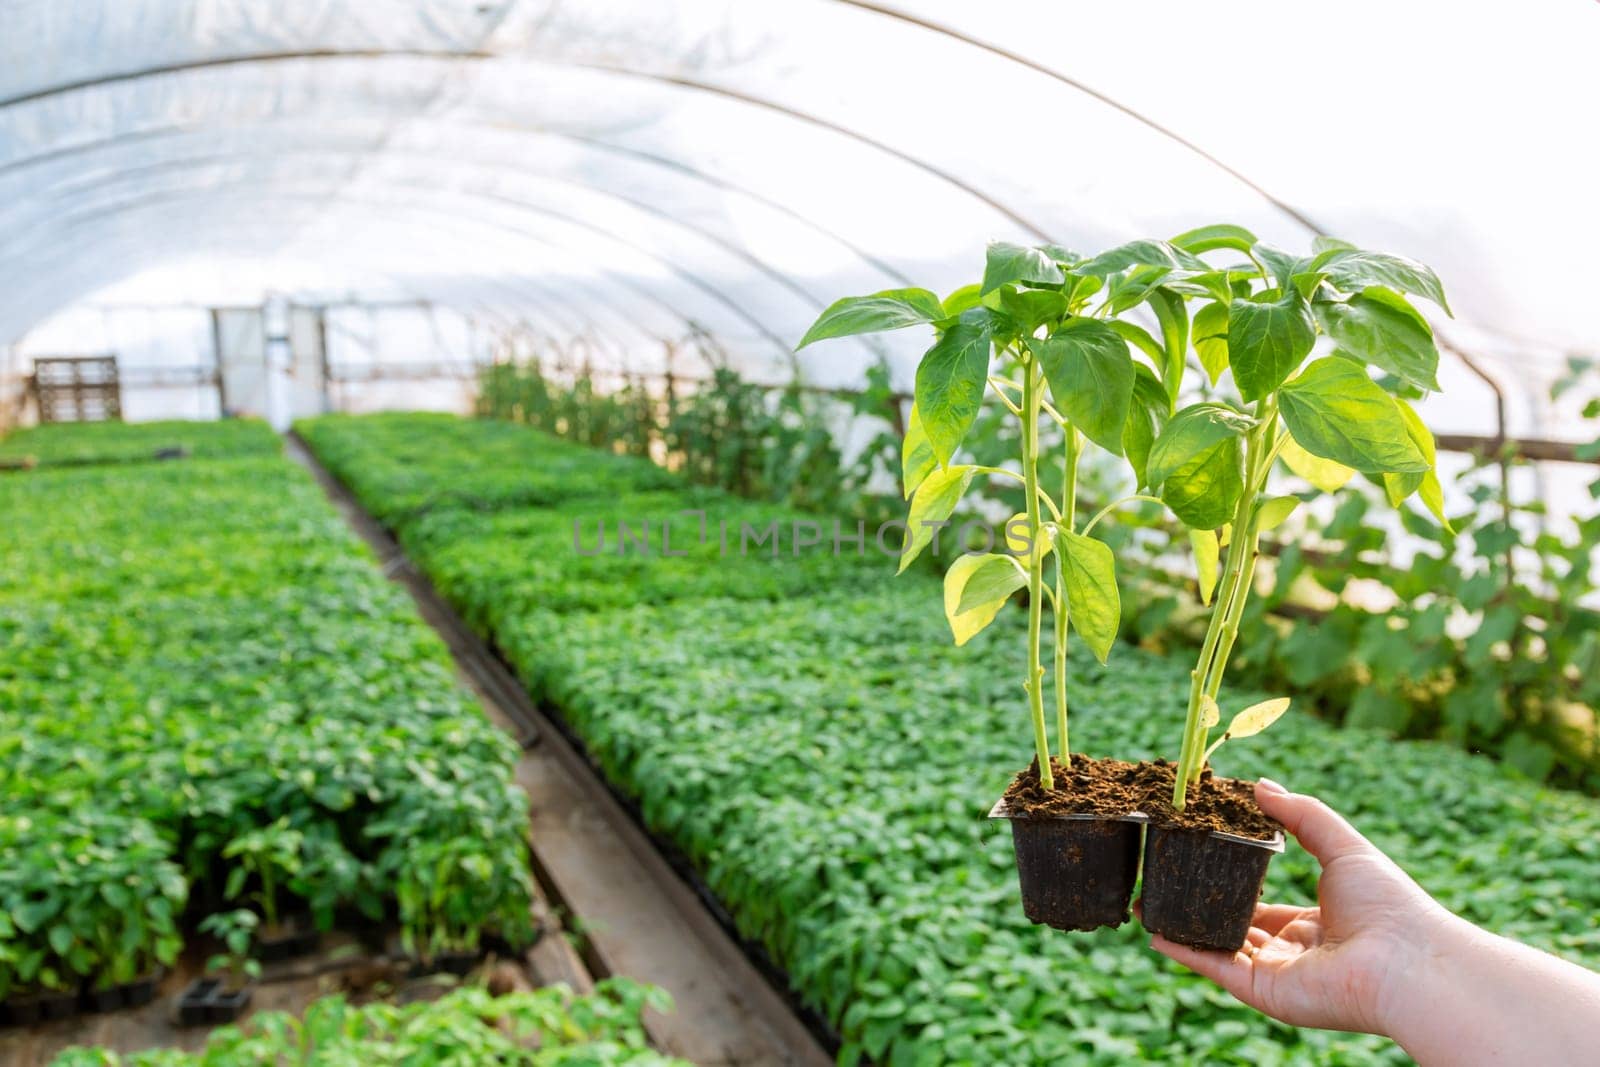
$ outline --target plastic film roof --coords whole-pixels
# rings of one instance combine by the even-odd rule
[[[985,239],[1050,240],[1088,249],[1219,220],[1242,222],[1273,242],[1304,247],[1314,229],[1430,262],[1443,276],[1458,313],[1442,334],[1511,385],[1551,371],[1566,351],[1600,351],[1600,328],[1589,302],[1600,223],[1592,189],[1599,151],[1589,126],[1600,100],[1600,8],[1573,0],[1535,0],[1514,6],[1356,1],[1328,9],[1270,3],[869,3],[852,0],[431,0],[343,3],[332,0],[0,0],[0,343],[97,289],[155,266],[215,253],[316,266],[498,321],[593,335],[622,351],[703,326],[749,368],[786,369],[791,346],[820,308],[838,296],[910,283],[946,289],[973,278]],[[887,352],[905,381],[919,338],[835,341],[804,353],[806,375],[823,383],[856,381],[865,362]]]

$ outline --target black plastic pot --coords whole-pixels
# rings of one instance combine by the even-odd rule
[[[1179,944],[1234,953],[1245,943],[1270,860],[1285,849],[1282,832],[1265,841],[1211,831],[1150,827],[1146,836],[1142,898],[1142,921],[1145,928]]]
[[[248,986],[232,991],[225,990],[217,978],[201,978],[193,981],[180,995],[177,1006],[177,1022],[181,1026],[228,1023],[236,1021],[249,1007],[252,997],[252,989]]]
[[[262,963],[273,963],[308,955],[316,951],[320,944],[320,934],[308,916],[294,916],[280,924],[270,935],[264,934],[258,938],[252,954]]]
[[[536,927],[532,935],[521,944],[515,943],[498,933],[487,933],[482,935],[481,944],[484,951],[503,959],[512,959],[521,958],[543,935],[543,927]]]
[[[1129,905],[1139,869],[1142,816],[1108,817],[1093,815],[1069,815],[1035,819],[1013,818],[1000,802],[991,813],[991,817],[1007,819],[1011,823],[1024,913],[1030,921],[1064,931],[1083,931],[1123,925],[1129,917]]]
[[[206,1005],[207,1021],[220,1024],[232,1023],[238,1020],[250,1006],[253,992],[249,986],[233,991],[224,991],[220,989],[211,996]]]
[[[459,977],[466,977],[485,957],[485,952],[481,949],[475,952],[463,951],[448,951],[440,952],[425,960],[418,960],[412,967],[410,973],[411,977],[421,977],[437,974],[449,974]]]
[[[157,971],[128,985],[121,987],[126,1008],[136,1008],[145,1006],[154,1000],[159,984],[165,972],[159,968]]]
[[[220,982],[215,979],[201,978],[193,981],[181,992],[177,1004],[177,1021],[180,1026],[193,1026],[205,1023],[209,1020],[208,1007],[214,994],[220,989]]]
[[[79,991],[65,992],[48,991],[21,996],[14,996],[5,1003],[10,1025],[23,1026],[69,1018],[78,1014],[80,1010],[80,995]]]
[[[34,1025],[41,1020],[41,1009],[37,998],[14,996],[0,1004],[0,1025],[23,1027]]]
[[[102,989],[98,989],[86,986],[81,995],[81,1010],[88,1013],[101,1013],[117,1011],[126,1006],[125,986],[114,986]]]

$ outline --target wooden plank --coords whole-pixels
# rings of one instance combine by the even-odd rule
[[[1441,434],[1436,436],[1436,445],[1440,450],[1474,454],[1490,458],[1496,458],[1503,447],[1508,446],[1519,457],[1530,460],[1592,464],[1600,463],[1600,458],[1579,456],[1578,451],[1583,445],[1573,442],[1531,438],[1510,438],[1506,439],[1462,434]]]

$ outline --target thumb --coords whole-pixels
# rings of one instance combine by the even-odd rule
[[[1366,851],[1374,847],[1350,823],[1316,797],[1290,792],[1273,780],[1264,778],[1257,783],[1255,794],[1258,804],[1265,813],[1277,819],[1300,844],[1324,866],[1345,855]]]

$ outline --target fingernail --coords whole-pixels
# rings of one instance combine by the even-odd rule
[[[1274,780],[1263,776],[1258,782],[1258,789],[1265,792],[1278,795],[1284,795],[1288,792],[1286,788]]]

